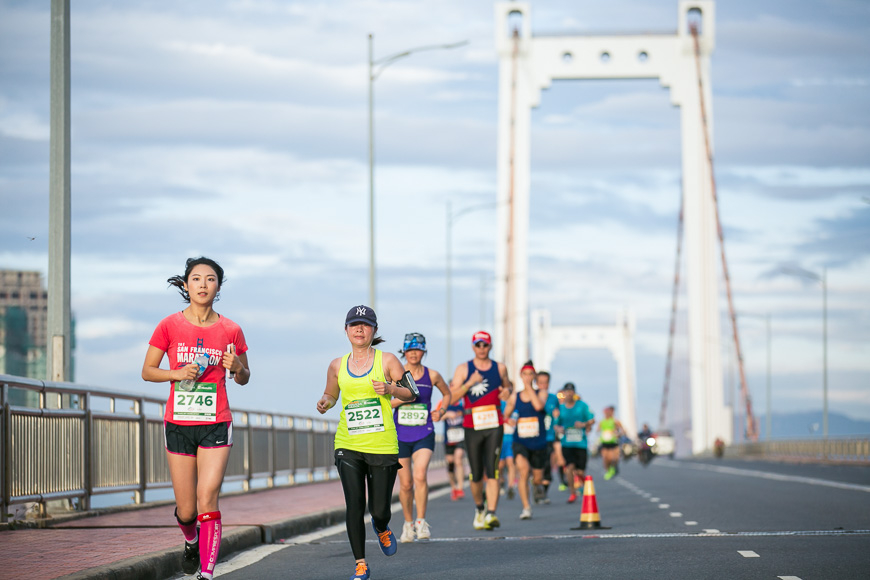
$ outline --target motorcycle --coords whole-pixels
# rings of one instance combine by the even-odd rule
[[[653,454],[652,448],[655,443],[655,439],[651,436],[646,438],[641,438],[638,448],[638,460],[644,467],[652,460]]]

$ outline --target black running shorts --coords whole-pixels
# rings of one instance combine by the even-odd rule
[[[199,448],[212,448],[231,447],[233,443],[231,422],[221,422],[205,425],[187,425],[168,422],[164,422],[165,449],[170,453],[185,455],[196,456]]]
[[[573,448],[562,446],[562,454],[565,461],[566,465],[573,465],[576,469],[585,471],[588,458],[588,452],[586,448]]]

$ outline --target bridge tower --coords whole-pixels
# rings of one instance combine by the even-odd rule
[[[717,436],[730,443],[734,437],[730,410],[724,403],[720,337],[716,215],[712,194],[711,171],[706,155],[699,86],[703,87],[711,144],[712,140],[712,94],[710,80],[710,58],[715,42],[715,4],[713,0],[680,0],[678,4],[678,26],[676,34],[646,35],[531,37],[531,9],[528,2],[502,2],[495,5],[496,48],[499,55],[499,96],[497,157],[498,233],[495,300],[494,356],[505,362],[513,375],[529,355],[528,254],[531,108],[539,106],[541,91],[549,87],[554,79],[619,79],[658,78],[662,86],[670,89],[671,104],[681,107],[682,164],[687,271],[690,385],[692,404],[692,450],[696,453],[711,448]],[[689,26],[690,17],[699,21],[701,80],[697,76],[693,38]]]

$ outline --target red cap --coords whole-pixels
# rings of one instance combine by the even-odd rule
[[[484,342],[491,345],[492,344],[491,335],[484,331],[479,331],[473,334],[472,340],[472,344],[475,344],[479,342]]]

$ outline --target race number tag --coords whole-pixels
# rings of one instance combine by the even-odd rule
[[[486,406],[474,407],[472,409],[472,416],[473,428],[476,430],[482,430],[496,428],[499,426],[498,417],[498,413],[495,405],[484,405]]]
[[[372,398],[353,401],[349,403],[345,408],[345,416],[349,435],[356,435],[360,434],[384,431],[385,429],[380,400],[379,398]]]
[[[173,398],[173,421],[185,421],[214,422],[216,418],[217,398],[217,383],[208,383],[196,382],[192,391],[174,391]]]
[[[520,438],[532,438],[540,436],[540,427],[538,417],[520,417],[517,423],[517,436]]]
[[[405,426],[419,426],[426,425],[428,420],[429,412],[426,404],[420,403],[415,404],[408,404],[398,407],[398,424]]]
[[[584,438],[584,430],[576,428],[566,428],[564,435],[564,441],[567,443],[579,443],[583,442]]]
[[[462,427],[452,427],[447,429],[446,434],[447,444],[454,445],[464,441],[465,437],[465,429]]]
[[[615,442],[616,440],[615,432],[612,430],[603,430],[601,434],[600,440],[605,443]]]

